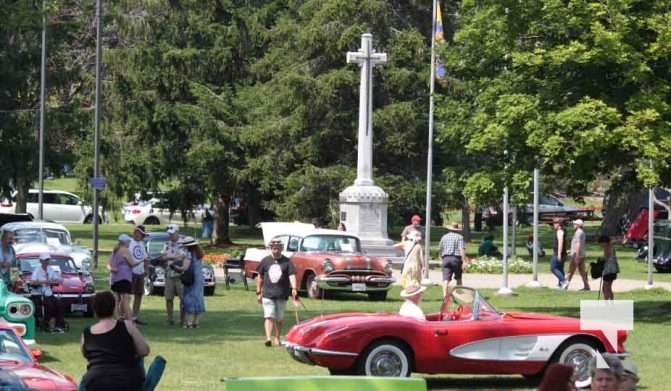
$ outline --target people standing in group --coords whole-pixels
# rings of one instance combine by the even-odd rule
[[[346,231],[346,226],[343,222],[339,222],[337,226],[337,230],[340,231]]]
[[[166,242],[161,253],[163,261],[165,262],[165,284],[164,293],[166,304],[167,319],[166,323],[169,325],[174,325],[174,300],[176,296],[180,301],[180,325],[185,325],[184,313],[182,309],[183,297],[183,286],[180,278],[181,274],[180,267],[182,266],[185,256],[184,252],[179,242],[179,226],[176,224],[169,224],[167,230],[170,240]]]
[[[183,292],[183,300],[182,305],[185,316],[185,321],[184,328],[199,328],[200,313],[205,312],[204,293],[204,288],[202,270],[202,261],[204,253],[198,242],[193,237],[187,236],[182,239],[182,246],[185,251],[185,259],[183,267],[184,271],[191,269],[193,271],[194,281],[192,285],[184,285]]]
[[[564,270],[564,262],[567,256],[566,239],[566,232],[563,226],[563,220],[560,218],[554,218],[552,223],[555,231],[553,249],[553,254],[550,260],[550,266],[551,272],[558,278],[558,288],[563,290],[568,287],[568,282],[565,277]]]
[[[460,232],[461,230],[459,222],[453,222],[446,228],[450,231],[441,238],[438,248],[438,252],[442,258],[443,278],[442,284],[443,290],[443,296],[447,296],[448,286],[454,275],[457,285],[462,285],[462,270],[467,267],[468,261],[464,239]]]
[[[613,281],[617,279],[617,275],[620,271],[620,270],[615,249],[611,242],[610,237],[606,235],[601,235],[598,239],[598,244],[602,246],[603,251],[602,258],[604,262],[604,267],[602,277],[602,290],[605,300],[613,300],[614,296],[612,288]]]
[[[107,266],[110,273],[110,279],[111,289],[115,296],[117,304],[117,317],[130,320],[132,319],[132,313],[130,307],[130,300],[132,280],[132,269],[144,261],[135,262],[129,250],[131,239],[127,234],[120,234],[117,245],[114,249]]]
[[[0,239],[0,277],[5,284],[8,290],[11,290],[13,285],[11,269],[17,267],[15,250],[13,249],[14,236],[13,232],[6,230],[2,232],[2,236]]]
[[[144,293],[144,281],[147,274],[147,269],[149,265],[148,255],[144,239],[147,235],[144,225],[140,225],[134,228],[132,239],[129,246],[129,250],[134,262],[138,265],[132,269],[131,292],[133,296],[132,313],[132,320],[139,325],[145,325],[145,322],[139,319],[139,314]]]
[[[282,254],[283,242],[278,239],[272,239],[269,244],[271,254],[262,259],[257,269],[257,280],[256,289],[257,301],[263,305],[264,316],[265,346],[270,347],[272,344],[279,345],[286,303],[289,296],[293,298],[297,298],[297,284],[295,274],[295,268],[293,264],[287,257]],[[275,333],[273,338],[273,329]]]
[[[113,316],[116,305],[114,295],[108,291],[101,291],[94,295],[92,308],[99,322],[84,329],[81,338],[81,351],[87,362],[87,370],[81,381],[80,388],[88,391],[143,390],[145,375],[140,363],[140,357],[147,357],[150,352],[150,347],[139,330],[131,320],[115,320]]]
[[[597,365],[597,356],[592,357],[589,362],[589,366],[591,377],[591,390],[598,391],[618,391],[619,385],[622,379],[623,371],[623,364],[619,357],[608,353],[602,353],[601,356],[606,365],[607,366]]]
[[[571,262],[569,268],[567,282],[568,280],[569,285],[571,281],[576,269],[578,270],[583,281],[583,291],[590,291],[586,267],[585,265],[586,253],[586,236],[583,227],[583,220],[579,219],[573,220],[573,226],[575,231],[571,241],[571,248],[570,252],[571,256]]]
[[[425,315],[421,307],[421,300],[426,287],[421,285],[417,280],[410,280],[408,283],[400,294],[405,300],[398,313],[403,316],[412,317],[422,320],[426,319]]]
[[[45,252],[39,255],[40,264],[35,267],[31,276],[30,284],[32,288],[30,294],[35,307],[41,310],[43,322],[43,328],[48,332],[59,333],[63,333],[65,328],[65,317],[64,319],[65,309],[63,303],[55,297],[52,287],[60,284],[60,276],[54,268],[49,265],[51,259],[49,253]],[[51,327],[51,318],[55,318],[55,322],[54,327]]]

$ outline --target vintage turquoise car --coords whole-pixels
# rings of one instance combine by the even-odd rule
[[[35,321],[34,316],[35,310],[33,302],[27,298],[9,291],[3,281],[0,279],[0,317],[12,326],[28,345],[35,345]]]

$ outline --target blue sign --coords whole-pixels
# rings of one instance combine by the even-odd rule
[[[90,180],[90,184],[93,189],[98,190],[104,190],[106,187],[106,179],[103,177],[91,177]]]

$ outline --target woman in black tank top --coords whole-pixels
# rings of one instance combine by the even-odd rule
[[[98,323],[84,329],[82,339],[82,353],[88,362],[86,374],[82,378],[82,385],[87,391],[124,390],[142,390],[144,382],[144,370],[140,364],[139,357],[148,355],[149,347],[139,331],[131,321],[116,320],[112,318],[115,300],[111,292],[98,292],[94,298],[93,309],[99,319]]]

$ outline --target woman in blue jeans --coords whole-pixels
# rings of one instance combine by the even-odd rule
[[[568,282],[565,277],[564,268],[564,262],[567,258],[566,237],[566,232],[563,226],[563,220],[560,218],[553,218],[553,228],[556,232],[553,247],[553,254],[550,263],[551,272],[558,278],[558,289],[566,289],[568,286]]]

